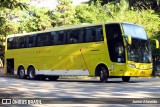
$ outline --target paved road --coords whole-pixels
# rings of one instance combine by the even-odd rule
[[[8,77],[0,77],[0,97],[4,97],[9,98],[7,97],[30,98],[34,97],[39,98],[45,97],[60,98],[156,98],[160,97],[160,78],[131,78],[131,81],[127,83],[122,81],[121,79],[109,79],[108,83],[100,83],[99,80],[95,79],[87,80],[61,80],[63,79],[56,81],[41,81],[24,79],[20,79]]]

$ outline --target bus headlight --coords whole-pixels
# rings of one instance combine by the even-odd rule
[[[128,66],[132,68],[136,68],[137,67],[133,64],[128,64]]]
[[[150,66],[150,69],[154,68],[152,67],[154,66]]]

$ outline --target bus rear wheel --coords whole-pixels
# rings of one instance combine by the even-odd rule
[[[106,83],[108,79],[108,72],[106,68],[102,66],[99,68],[100,77],[100,81],[103,83]]]
[[[36,79],[35,70],[33,67],[30,67],[28,70],[28,75],[29,79],[33,80]]]
[[[58,76],[48,76],[48,79],[51,81],[55,81],[60,77]]]
[[[123,76],[122,78],[123,82],[129,82],[130,78],[129,76]]]
[[[18,75],[20,79],[22,79],[26,78],[25,71],[24,67],[20,67],[18,70],[18,74],[20,75]]]

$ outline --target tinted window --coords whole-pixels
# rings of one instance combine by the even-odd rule
[[[50,41],[51,45],[56,45],[65,44],[65,40],[66,42],[65,37],[65,31],[59,31],[55,32],[51,32]]]
[[[58,34],[58,40],[59,44],[65,44],[66,42],[66,33],[65,35],[66,31],[59,31],[57,32]]]
[[[28,35],[26,39],[27,39],[27,47],[35,47],[36,45],[36,35],[35,34],[33,35]]]
[[[85,28],[85,41],[88,42],[94,42],[95,40],[94,41],[95,33],[91,31],[94,29],[91,27],[87,27],[89,28]]]
[[[18,37],[17,42],[17,48],[24,48],[25,46],[25,36],[21,36],[23,37]]]
[[[37,46],[49,46],[50,44],[50,34],[52,33],[40,33],[42,34],[37,34]]]
[[[82,43],[83,41],[84,32],[83,28],[79,28],[81,29],[71,29],[67,31],[67,43],[71,44],[74,43]]]
[[[103,35],[102,26],[96,26],[92,27],[89,27],[85,28],[85,42],[92,42],[103,41]]]
[[[61,31],[49,32],[45,33],[37,34],[28,35],[21,37],[8,38],[8,49],[22,48],[35,47],[47,46],[54,45],[71,44],[78,43],[95,42],[99,41],[103,41],[103,33],[102,26],[90,26],[92,27],[87,27],[72,29],[65,30]]]
[[[7,41],[7,49],[13,49],[15,45],[13,36],[12,38],[8,38]]]
[[[104,40],[103,33],[102,26],[98,26],[94,29],[96,30],[95,33],[96,31],[95,39],[96,43],[98,41],[103,41]]]

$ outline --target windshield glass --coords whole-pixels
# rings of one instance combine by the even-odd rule
[[[132,44],[130,45],[128,45],[128,60],[136,62],[144,63],[151,62],[152,57],[151,56],[151,52],[149,44],[149,41],[147,40],[147,36],[145,32],[144,28],[136,25],[126,24],[121,25],[123,26],[125,36],[126,35],[130,35],[132,38]]]
[[[150,52],[149,42],[145,40],[143,40],[132,38],[132,45],[129,45],[128,48],[128,59],[132,61],[138,62],[142,62],[140,63],[145,62],[151,62],[151,58],[152,60],[151,55],[151,50]]]
[[[125,35],[129,35],[133,38],[137,38],[147,40],[147,36],[145,31],[143,27],[137,25],[129,24],[122,24],[124,32]]]

